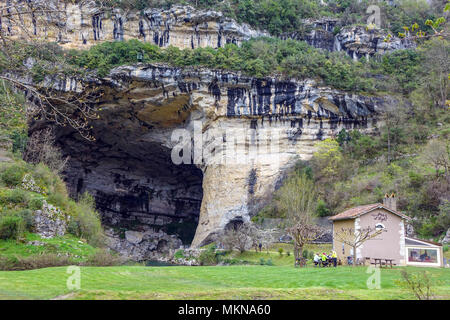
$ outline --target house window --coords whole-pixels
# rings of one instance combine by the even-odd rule
[[[412,248],[408,248],[408,261],[411,262],[435,263],[437,263],[437,249],[432,249]]]
[[[385,229],[385,228],[384,224],[380,223],[377,223],[375,227],[376,230],[379,231],[377,230],[381,230]]]

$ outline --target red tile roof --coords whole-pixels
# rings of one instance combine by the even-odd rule
[[[347,210],[340,213],[329,218],[329,220],[337,220],[352,219],[369,212],[377,208],[382,208],[391,212],[405,219],[409,219],[409,217],[401,213],[388,208],[384,206],[380,203],[374,203],[376,204],[363,205],[348,209]]]

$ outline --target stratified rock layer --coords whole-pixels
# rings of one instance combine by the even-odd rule
[[[111,9],[104,6],[100,6],[94,1],[83,1],[78,3],[50,0],[45,2],[37,1],[4,1],[0,1],[1,8],[6,8],[11,2],[17,4],[19,11],[24,12],[21,16],[24,24],[31,35],[50,41],[55,41],[67,48],[83,49],[104,41],[138,39],[155,44],[161,47],[174,46],[181,48],[211,47],[215,48],[222,47],[228,43],[238,44],[253,37],[268,35],[267,33],[257,31],[245,24],[238,24],[232,19],[224,17],[222,13],[210,10],[196,10],[190,6],[175,6],[168,10],[156,8],[150,8],[142,11],[134,10]],[[1,27],[7,35],[20,36],[29,36],[5,14]],[[49,12],[49,8],[56,11]],[[15,13],[15,8],[10,10]],[[44,12],[38,10],[44,8]],[[33,14],[29,13],[34,10]]]

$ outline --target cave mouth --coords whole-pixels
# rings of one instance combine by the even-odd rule
[[[154,141],[130,140],[123,143],[107,143],[100,138],[91,143],[79,143],[75,140],[60,137],[60,142],[65,154],[71,156],[64,173],[71,195],[76,196],[87,191],[94,196],[96,204],[106,231],[111,230],[123,240],[128,238],[135,245],[147,243],[139,238],[144,233],[144,239],[156,245],[146,245],[145,250],[158,252],[190,246],[195,234],[198,224],[203,193],[202,185],[204,173],[194,165],[176,165],[172,163],[170,149]]]

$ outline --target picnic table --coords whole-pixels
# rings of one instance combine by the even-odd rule
[[[384,264],[387,268],[389,265],[391,269],[393,267],[393,263],[394,259],[382,258],[374,258],[374,263],[371,263],[375,265],[375,268],[379,263],[380,267],[383,267]]]

